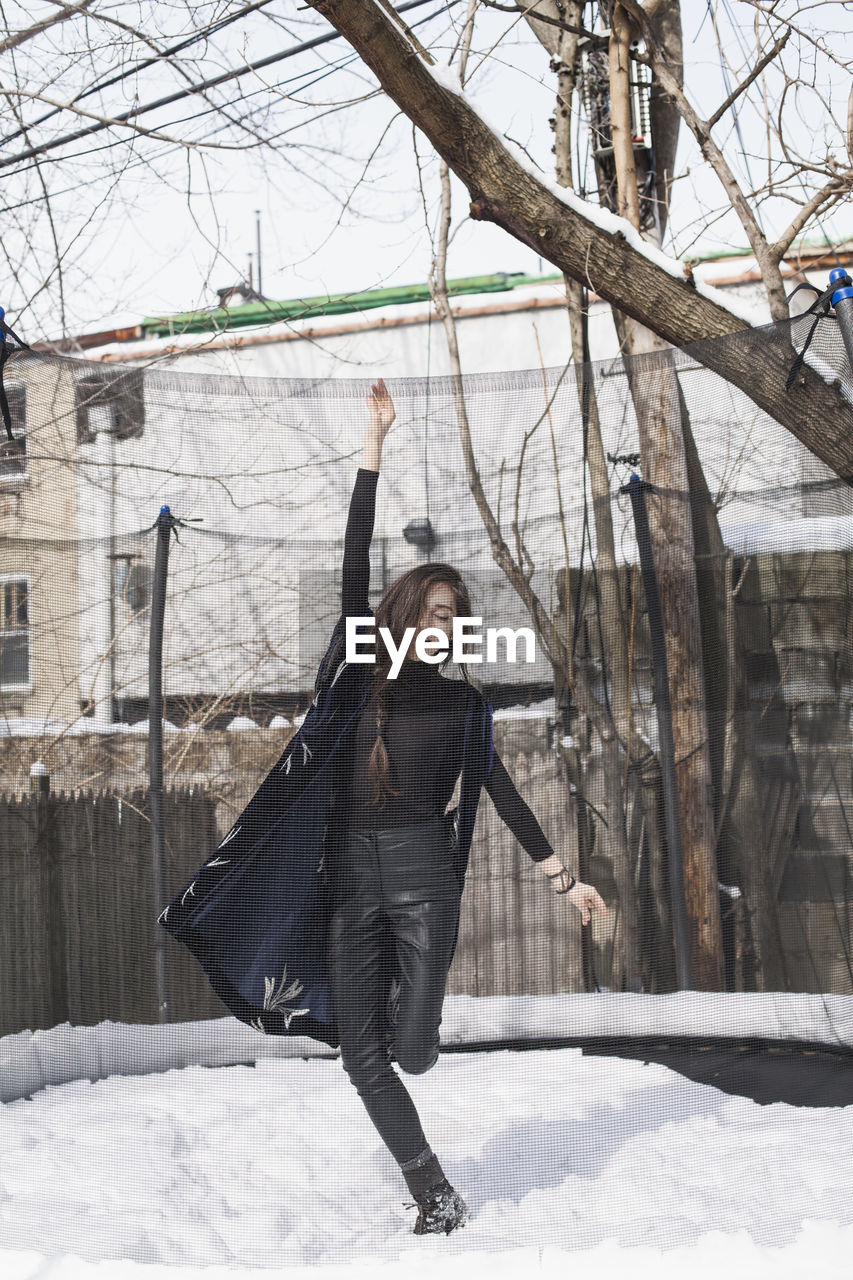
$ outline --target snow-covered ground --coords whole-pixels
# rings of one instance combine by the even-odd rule
[[[260,1060],[256,1067],[186,1068],[148,1077],[114,1077],[59,1086],[3,1109],[0,1222],[3,1280],[41,1277],[176,1276],[182,1267],[275,1271],[294,1276],[432,1276],[452,1258],[466,1274],[614,1274],[678,1276],[771,1276],[844,1275],[853,1236],[853,1108],[816,1110],[778,1104],[766,1107],[688,1081],[659,1065],[585,1057],[577,1050],[444,1056],[430,1075],[407,1080],[431,1141],[473,1211],[467,1227],[445,1239],[415,1239],[405,1186],[336,1060]],[[117,1269],[122,1257],[147,1266]],[[45,1255],[66,1255],[45,1270]]]
[[[853,1107],[820,1109],[755,1103],[685,1079],[661,1065],[582,1055],[579,1049],[443,1055],[430,1074],[405,1078],[431,1142],[472,1210],[468,1226],[446,1238],[415,1238],[407,1189],[336,1057],[258,1056],[256,1065],[181,1066],[139,1076],[117,1075],[52,1085],[0,1108],[0,1276],[5,1280],[148,1280],[280,1275],[325,1280],[451,1278],[591,1275],[599,1277],[783,1280],[849,1274],[853,1240]],[[662,1010],[662,1026],[692,1006],[692,1026],[716,1022],[723,999],[742,1022],[750,1002],[756,1028],[785,1035],[798,1009],[805,1031],[815,1033],[821,1001],[836,1001],[830,1011],[840,1027],[850,1002],[841,997],[705,997],[684,993],[664,999],[609,995],[594,1000],[619,1023],[641,1000]],[[447,999],[443,1038],[477,1028],[474,1009],[496,1032],[524,1010],[535,1025],[550,1004],[559,1024],[585,996],[519,1001]],[[195,1050],[201,1051],[217,1027],[273,1052],[309,1051],[309,1042],[258,1036],[231,1018],[200,1024]],[[100,1029],[67,1027],[0,1040],[0,1066],[7,1073],[32,1041],[72,1047],[75,1035]],[[134,1030],[173,1047],[183,1033],[191,1041],[190,1025]]]

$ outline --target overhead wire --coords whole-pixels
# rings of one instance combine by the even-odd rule
[[[327,116],[349,108],[366,99],[362,97],[327,106],[318,114],[263,140],[263,145],[272,145],[286,135]],[[154,164],[166,157],[184,149],[184,144],[177,142],[166,144],[158,154],[141,157],[127,164],[122,172]],[[267,92],[278,90],[310,75],[313,71],[303,71],[294,76],[242,93],[234,102],[246,102],[251,98]],[[349,53],[329,64],[324,71],[300,87],[300,93],[335,71],[344,69],[359,59],[357,54]],[[126,139],[121,138],[63,157],[64,161],[83,159],[125,144]],[[212,105],[203,110],[171,121],[163,127],[170,128],[217,113],[219,107]],[[43,196],[39,195],[2,206],[2,212],[7,213],[43,202]],[[411,24],[413,29],[433,20],[454,5],[459,0],[448,0],[439,9]],[[191,141],[196,144],[203,143],[232,125],[228,120]],[[66,195],[79,190],[79,181],[53,195]],[[22,174],[39,165],[36,159],[33,164],[21,167],[15,172]],[[365,96],[374,96],[382,91],[377,89]]]
[[[359,55],[350,51],[330,63],[326,63],[318,74],[316,67],[289,77],[269,85],[263,85],[241,94],[235,101],[244,102],[253,97],[279,89],[298,81],[303,81],[299,92],[306,90],[319,81],[357,61]],[[361,97],[324,107],[322,111],[269,138],[259,139],[259,145],[274,145],[287,134],[303,128],[324,116],[345,110],[365,99]],[[184,143],[169,143],[155,154],[143,155],[125,165],[122,172],[130,168],[155,165],[170,155],[185,150]],[[452,8],[460,0],[447,0],[437,8],[410,24],[415,29],[432,21]],[[89,148],[65,159],[78,159],[125,144],[127,139],[116,139],[93,148]],[[3,206],[5,213],[43,203],[42,195]],[[232,122],[226,120],[192,141],[196,143],[205,141],[231,127]],[[182,118],[176,123],[198,120],[217,112],[218,108],[213,105]],[[429,0],[416,0],[404,5],[400,9],[415,8]],[[61,195],[80,190],[79,181],[62,192],[54,193]],[[332,32],[322,38],[322,42],[335,39],[339,33]],[[367,97],[382,93],[377,87]],[[31,167],[38,167],[39,162],[36,158]],[[27,169],[21,168],[16,172],[23,173]],[[305,76],[314,76],[306,82]]]
[[[279,90],[314,73],[312,69],[269,85],[262,86],[241,94],[234,100],[235,104],[247,102],[253,97],[274,90]],[[95,147],[71,153],[63,157],[63,161],[78,160],[125,144],[126,139],[118,138]],[[358,58],[358,54],[350,53],[336,60],[319,76],[300,87],[299,91],[309,88],[320,79],[339,70],[343,70]],[[163,127],[169,129],[218,113],[219,107],[212,105],[202,110],[169,121]],[[169,143],[160,154],[161,157],[183,149],[182,143]],[[207,139],[231,126],[232,121],[227,121],[204,135],[201,140]],[[323,114],[349,107],[354,102],[348,101],[324,109]],[[36,166],[36,161],[31,165],[21,166],[16,172],[21,174]],[[127,167],[135,167],[150,162],[145,158],[141,158]],[[315,116],[311,120],[300,122],[299,128],[321,117]],[[21,206],[2,206],[7,211]],[[79,189],[79,182],[67,190]]]
[[[140,106],[135,106],[107,120],[101,120],[0,160],[0,169],[8,168],[47,153],[77,140],[132,121],[151,112],[232,81],[340,38],[340,33],[334,30],[240,67],[229,70]],[[407,0],[395,10],[402,13],[422,6],[435,0]],[[460,0],[448,0],[433,17],[460,2]]]
[[[325,107],[320,113],[262,141],[262,145],[273,145],[287,134],[311,124],[324,117],[349,108],[366,99],[362,97]],[[123,171],[152,165],[172,154],[184,150],[184,144],[176,142],[166,144],[159,153],[142,157],[127,164]],[[301,79],[312,72],[301,72],[297,75],[242,94],[234,101],[239,103],[266,92],[274,91]],[[300,88],[309,88],[327,75],[346,68],[358,59],[358,54],[350,53],[327,65],[328,69]],[[64,161],[86,158],[125,144],[127,139],[121,138],[63,157]],[[219,110],[215,105],[170,122],[164,127],[169,128],[214,114]],[[8,213],[44,202],[41,194],[2,206],[2,212]],[[231,126],[231,121],[226,121],[191,141],[196,144],[203,143]],[[450,0],[433,13],[411,24],[413,29],[431,21],[459,1]],[[79,181],[54,194],[59,197],[79,190]],[[22,166],[15,172],[22,174],[39,165],[36,159],[32,165]],[[376,88],[368,97],[382,92]]]
[[[196,31],[192,35],[177,43],[164,49],[160,53],[109,78],[98,82],[77,94],[67,106],[72,106],[83,100],[149,68],[185,50],[202,39],[214,34],[252,12],[272,3],[272,0],[253,0],[253,2],[231,15]],[[0,146],[4,146],[67,109],[63,106],[54,107],[43,115],[23,125],[12,133],[0,139]]]

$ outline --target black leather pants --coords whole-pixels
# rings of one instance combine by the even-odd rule
[[[442,1003],[459,914],[460,888],[454,872],[449,839],[443,819],[437,817],[412,826],[374,829],[351,827],[344,831],[329,866],[335,899],[327,950],[332,1000],[340,1034],[342,1064],[384,1142],[400,1165],[417,1158],[428,1145],[411,1097],[390,1062],[390,1051],[403,1071],[420,1075],[437,1062]]]

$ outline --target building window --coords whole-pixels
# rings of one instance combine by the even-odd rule
[[[26,579],[7,579],[0,582],[0,687],[7,689],[28,687],[30,683],[30,654],[29,585]]]
[[[87,444],[94,441],[98,432],[108,431],[120,440],[142,436],[144,424],[143,370],[134,368],[124,368],[120,372],[107,368],[95,368],[78,377],[75,388],[76,410],[76,427],[78,443]]]
[[[122,600],[133,615],[138,616],[144,613],[150,604],[152,572],[150,565],[140,559],[134,554],[119,553],[114,556],[114,593],[117,598]]]
[[[0,422],[0,483],[24,479],[27,474],[26,425],[26,387],[22,384],[9,384],[5,387],[9,408],[13,437],[10,441],[4,427]]]

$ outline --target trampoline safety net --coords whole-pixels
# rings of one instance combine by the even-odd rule
[[[818,1129],[819,1108],[849,1103],[849,1053],[853,1048],[853,482],[833,471],[743,388],[708,367],[743,367],[743,334],[663,355],[492,375],[387,380],[397,415],[382,452],[369,557],[370,611],[403,573],[433,561],[455,567],[470,594],[468,660],[448,662],[437,679],[469,682],[490,712],[494,749],[553,852],[608,905],[589,921],[543,875],[483,787],[476,807],[435,1072],[411,1085],[430,1143],[471,1203],[467,1249],[695,1244],[704,1231],[748,1229],[755,1246],[791,1244],[807,1217],[851,1225],[849,1172],[823,1182],[820,1213],[801,1163],[833,1133],[839,1162],[850,1164],[836,1110]],[[318,670],[341,614],[344,533],[362,449],[369,381],[241,378],[15,351],[3,370],[13,432],[0,451],[0,1085],[11,1161],[27,1168],[27,1110],[69,1088],[67,1125],[112,1117],[97,1164],[104,1169],[169,1114],[180,1136],[153,1142],[149,1217],[132,1191],[117,1195],[113,1225],[75,1220],[67,1183],[95,1176],[60,1143],[47,1162],[67,1211],[45,1223],[35,1191],[0,1197],[0,1248],[183,1265],[273,1267],[397,1257],[412,1223],[393,1202],[400,1174],[342,1071],[336,1043],[240,1012],[297,1008],[308,979],[292,956],[253,965],[259,895],[248,871],[232,895],[234,945],[257,988],[225,1001],[209,934],[198,933],[195,952],[162,927],[162,912],[232,836],[253,795],[285,760],[308,761]],[[836,431],[853,423],[853,381],[831,316],[820,323],[804,364],[837,403]],[[166,589],[162,645],[162,842],[152,841],[151,736],[157,726],[149,648],[160,573]],[[298,849],[265,837],[264,890],[284,922],[294,914],[290,860],[319,869],[316,831]],[[225,1199],[224,1223],[190,1194],[192,1171],[168,1211],[160,1208],[167,1171],[199,1157],[178,1116],[217,1136],[197,1183]],[[692,1172],[657,1184],[661,1207],[607,1217],[607,1196],[670,1166],[675,1142]],[[798,1103],[770,1125],[780,1148],[778,1196],[748,1189],[757,1174],[736,1135],[767,1148],[772,1101]],[[802,348],[805,321],[750,331],[750,355]],[[257,1220],[221,1187],[251,1154],[267,1170],[246,1170]],[[737,1160],[746,1210],[698,1170]],[[350,1225],[321,1230],[317,1187],[328,1177]],[[132,1078],[172,1087],[160,1103],[129,1092]],[[620,1130],[636,1102],[646,1134]],[[698,1196],[695,1214],[678,1203],[686,1184]],[[317,937],[312,963],[323,970],[325,940]],[[140,1128],[118,1122],[131,1102]],[[451,805],[464,808],[459,775]]]

